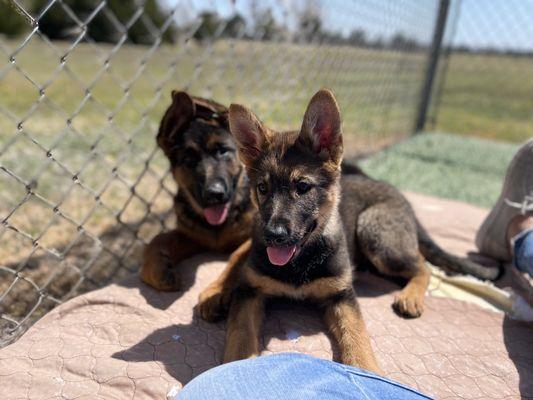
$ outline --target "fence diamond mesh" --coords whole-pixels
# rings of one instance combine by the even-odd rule
[[[533,136],[533,54],[533,0],[496,0],[485,2],[465,0],[451,0],[447,26],[442,46],[441,66],[438,80],[432,100],[432,108],[428,117],[428,128],[448,132],[479,136],[485,138],[518,142],[523,141]]]
[[[159,120],[170,99],[170,90],[178,88],[224,103],[241,102],[253,108],[266,122],[277,128],[297,127],[309,96],[322,86],[333,88],[343,109],[345,134],[349,153],[369,152],[412,133],[439,2],[402,1],[398,2],[293,1],[241,2],[172,1],[52,0],[39,1],[1,0],[0,22],[13,27],[13,35],[0,36],[0,264],[0,346],[15,340],[25,328],[54,306],[75,295],[98,287],[138,271],[141,248],[154,234],[175,224],[170,213],[175,186],[168,172],[168,166],[154,139]]]

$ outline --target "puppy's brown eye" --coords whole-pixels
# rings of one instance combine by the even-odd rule
[[[298,183],[297,181],[296,187],[297,193],[300,195],[304,194],[310,190],[312,186],[308,183],[304,181],[299,181]]]
[[[267,188],[266,184],[262,182],[260,182],[257,186],[257,190],[263,195],[265,195],[266,194],[268,189]]]

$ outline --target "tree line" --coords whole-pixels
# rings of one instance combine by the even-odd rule
[[[137,0],[107,0],[105,8],[93,15],[102,0],[62,0],[68,9],[63,8],[60,2],[54,3],[39,20],[39,31],[51,39],[69,39],[80,36],[85,29],[87,34],[93,41],[115,43],[122,40],[126,26],[129,41],[138,44],[152,44],[157,39],[159,30],[163,30],[161,39],[166,42],[175,42],[181,35],[190,36],[200,41],[211,41],[218,38],[230,38],[248,40],[275,41],[279,40],[303,43],[314,42],[372,48],[389,48],[410,51],[421,50],[424,46],[417,41],[399,32],[388,39],[379,38],[369,38],[363,29],[355,29],[348,36],[325,29],[319,10],[307,7],[298,16],[296,29],[290,29],[277,22],[270,9],[253,9],[251,19],[246,19],[237,13],[225,18],[209,11],[202,12],[196,20],[178,26],[176,19],[170,17],[169,11],[162,8],[157,0],[145,0],[143,13],[147,18],[137,18],[138,6]],[[27,21],[13,10],[6,12],[0,12],[0,32],[8,36],[16,36],[30,29]],[[21,2],[32,15],[39,15],[48,4],[50,0],[22,0]],[[80,21],[90,21],[86,26],[80,25]]]
[[[129,41],[138,44],[152,44],[158,36],[158,30],[162,28],[169,17],[169,13],[162,9],[157,0],[147,0],[143,2],[143,13],[147,18],[137,18],[139,6],[139,2],[135,0],[107,0],[104,8],[94,15],[94,11],[98,9],[102,2],[101,0],[64,0],[55,2],[50,8],[46,9],[50,2],[49,0],[18,0],[31,15],[38,16],[45,10],[44,15],[38,20],[39,31],[51,39],[68,39],[79,36],[86,30],[86,34],[94,41],[115,43],[122,39],[126,28]],[[0,7],[7,9],[0,12],[0,32],[10,37],[17,36],[30,29],[28,21],[5,3],[0,0]],[[173,21],[162,34],[162,40],[172,42],[176,39],[177,30]],[[90,21],[86,25],[82,24],[85,21]]]
[[[302,43],[312,42],[373,48],[388,48],[411,51],[423,49],[423,45],[416,40],[398,32],[386,41],[383,37],[370,38],[363,29],[354,29],[349,35],[345,35],[325,29],[320,14],[315,12],[305,11],[299,16],[297,29],[292,31],[277,22],[269,9],[252,16],[252,21],[247,21],[241,16],[237,14],[225,19],[212,12],[204,12],[200,14],[201,22],[193,37],[198,40],[211,40],[218,35],[220,37],[267,41],[290,41]]]

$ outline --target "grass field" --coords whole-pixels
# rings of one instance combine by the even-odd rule
[[[533,57],[519,57],[491,55],[456,54],[452,53],[445,78],[441,100],[437,103],[438,107],[429,114],[436,114],[436,131],[451,132],[467,136],[472,136],[501,141],[521,142],[533,136]]]
[[[466,138],[451,134],[433,133],[424,133],[413,137],[371,157],[363,162],[363,169],[372,176],[381,179],[386,180],[402,189],[440,197],[458,200],[484,207],[490,208],[496,200],[500,192],[506,168],[519,145],[474,138]]]
[[[346,132],[358,143],[364,143],[364,150],[410,133],[415,114],[419,83],[424,67],[424,56],[346,48],[318,48],[281,44],[242,42],[217,42],[211,47],[191,43],[179,46],[163,46],[153,53],[149,47],[124,45],[116,53],[110,45],[92,46],[81,42],[69,53],[67,43],[56,42],[54,50],[35,36],[15,57],[15,63],[0,63],[0,156],[2,164],[27,182],[39,176],[39,191],[48,198],[57,190],[57,183],[41,174],[47,151],[76,173],[84,166],[90,151],[105,155],[98,163],[92,163],[77,177],[96,190],[104,174],[101,169],[111,170],[120,158],[125,158],[120,171],[127,181],[134,182],[139,173],[139,159],[145,160],[153,147],[159,119],[168,104],[170,89],[185,88],[196,94],[205,95],[227,104],[232,101],[248,104],[268,123],[278,128],[297,127],[311,93],[323,86],[333,87],[343,108]],[[4,47],[5,59],[17,48],[18,42],[10,41]]]

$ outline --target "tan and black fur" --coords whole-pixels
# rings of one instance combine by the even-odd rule
[[[162,118],[156,140],[159,146],[168,158],[172,174],[178,186],[178,191],[174,199],[174,209],[177,219],[177,228],[172,231],[159,234],[145,247],[140,274],[142,280],[156,289],[167,291],[179,290],[181,286],[178,264],[185,259],[204,251],[231,252],[250,237],[252,219],[255,209],[250,200],[248,180],[242,164],[238,159],[235,139],[229,132],[227,107],[208,99],[191,96],[185,92],[173,91],[171,95],[172,102]],[[220,226],[210,225],[203,216],[203,208],[209,200],[205,198],[206,190],[211,184],[221,180],[225,183],[227,199],[231,205],[226,221]],[[216,157],[216,151],[222,148],[226,152],[221,156]]]
[[[341,361],[374,371],[378,370],[353,289],[353,263],[369,262],[383,274],[404,278],[408,281],[393,303],[395,308],[402,315],[415,318],[422,313],[425,292],[429,281],[429,272],[425,264],[425,258],[448,270],[475,274],[494,279],[499,272],[450,255],[434,244],[417,221],[410,205],[398,190],[388,184],[371,179],[355,166],[341,176],[342,139],[338,106],[331,92],[322,89],[310,101],[300,132],[273,132],[262,124],[252,112],[241,106],[231,105],[229,117],[231,131],[238,143],[240,156],[246,166],[250,181],[251,195],[259,210],[254,221],[251,241],[245,243],[235,254],[223,275],[200,295],[199,310],[202,317],[208,320],[224,315],[224,307],[230,303],[224,362],[255,356],[259,351],[258,336],[261,325],[263,305],[268,298],[279,296],[314,300],[323,309],[326,323],[339,345]],[[296,243],[297,250],[286,265],[274,266],[267,254],[267,247],[292,246]]]
[[[163,115],[156,141],[169,160],[172,174],[178,186],[178,191],[174,199],[174,209],[177,219],[177,226],[175,230],[157,235],[145,248],[140,274],[142,280],[156,289],[167,291],[180,290],[181,281],[177,265],[185,259],[204,251],[212,251],[228,253],[234,250],[249,237],[251,220],[255,212],[254,205],[250,202],[248,180],[242,164],[238,159],[235,140],[229,132],[227,108],[213,101],[191,96],[184,92],[173,91],[171,104]],[[204,208],[219,204],[228,204],[227,216],[222,224],[216,225],[209,224],[204,215]]]
[[[254,219],[251,241],[244,244],[236,253],[231,265],[224,273],[223,280],[232,288],[224,358],[225,363],[259,354],[259,340],[264,302],[272,297],[286,297],[313,300],[322,308],[325,320],[339,347],[342,362],[378,372],[378,368],[353,287],[353,269],[339,213],[340,192],[340,168],[342,157],[342,140],[338,108],[330,92],[322,90],[311,100],[300,132],[275,133],[263,126],[253,114],[242,106],[232,105],[230,109],[230,128],[238,143],[240,156],[246,167],[251,184],[251,196],[259,210]],[[267,255],[267,248],[286,246],[298,249],[285,266],[274,266]],[[209,307],[210,291],[217,287],[213,285],[202,295],[200,311],[204,317],[211,318],[218,309]]]

